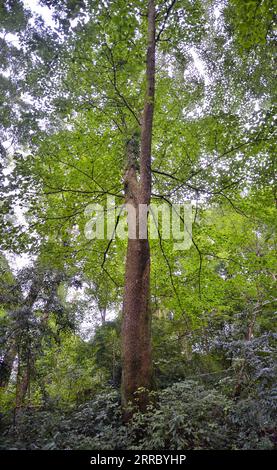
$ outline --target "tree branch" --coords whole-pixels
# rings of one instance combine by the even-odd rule
[[[166,23],[170,14],[171,11],[175,4],[177,0],[173,0],[169,6],[168,6],[163,23],[161,28],[158,33],[155,41],[158,42],[160,40],[160,36],[161,36],[166,26]]]

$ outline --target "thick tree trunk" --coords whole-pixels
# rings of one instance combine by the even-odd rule
[[[144,204],[149,204],[151,195],[151,147],[153,120],[155,79],[155,6],[153,0],[148,1],[148,45],[146,67],[147,87],[142,122],[140,148],[140,182],[137,181],[137,155],[139,146],[134,137],[127,143],[127,171],[125,177],[125,190],[126,202],[136,215],[135,227],[130,227],[131,222],[129,218],[129,231],[125,275],[125,288],[123,306],[122,346],[122,403],[125,410],[125,419],[128,420],[132,414],[126,410],[126,406],[130,401],[133,405],[135,398],[140,410],[145,410],[149,400],[148,392],[151,387],[152,377],[151,336],[150,287],[150,253],[147,229],[147,215],[140,223],[140,228],[144,233],[144,238],[139,237],[138,225],[139,205]],[[130,236],[130,232],[134,232],[131,228],[135,229],[135,238]],[[141,222],[145,225],[143,230]]]

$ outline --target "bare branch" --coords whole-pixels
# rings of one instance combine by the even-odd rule
[[[168,6],[163,23],[160,30],[159,31],[156,38],[156,42],[158,42],[160,39],[160,37],[165,29],[167,21],[171,11],[175,4],[177,0],[172,0],[171,4]]]

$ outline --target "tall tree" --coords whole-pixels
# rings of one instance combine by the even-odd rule
[[[58,34],[47,32],[42,50],[47,54],[40,59],[27,42],[29,56],[26,87],[34,98],[34,107],[39,108],[43,127],[31,137],[30,155],[15,155],[15,169],[9,178],[10,185],[17,190],[12,203],[27,204],[30,227],[23,239],[31,250],[37,249],[38,239],[48,247],[48,255],[53,261],[59,251],[67,262],[84,273],[102,292],[111,291],[120,299],[124,288],[123,349],[123,404],[133,400],[136,387],[149,388],[151,381],[150,312],[150,256],[148,239],[128,240],[125,282],[122,264],[126,247],[123,241],[87,240],[84,235],[86,220],[85,210],[91,202],[103,203],[107,195],[113,195],[117,202],[127,201],[138,215],[138,204],[149,204],[150,196],[171,206],[174,202],[192,199],[197,201],[191,249],[185,253],[173,252],[172,243],[160,239],[152,242],[152,278],[162,289],[155,289],[155,304],[163,303],[186,322],[186,329],[193,328],[207,305],[213,309],[207,282],[202,282],[210,262],[207,239],[203,242],[198,221],[205,204],[229,205],[234,212],[249,212],[245,195],[257,188],[265,187],[273,174],[273,107],[271,102],[272,64],[267,58],[272,45],[270,8],[261,35],[252,35],[250,43],[246,41],[247,32],[237,12],[238,1],[220,2],[202,2],[198,0],[156,1],[156,13],[153,3],[149,2],[147,16],[145,0],[94,2],[59,2],[60,12],[54,2],[44,0],[54,9],[56,18],[61,17]],[[146,16],[148,21],[148,48],[146,74],[144,67],[146,40]],[[201,59],[202,75],[197,72],[192,53]],[[256,1],[251,2],[249,22],[255,17]],[[14,231],[3,225],[8,243]],[[145,408],[148,397],[141,395],[140,407]],[[154,97],[155,101],[155,133],[152,132]],[[221,280],[217,272],[212,279],[215,285]],[[221,10],[216,21],[214,8]],[[157,67],[155,72],[155,42]],[[153,133],[151,167],[151,140]],[[256,100],[260,109],[255,110]],[[124,153],[127,161],[124,169]]]
[[[149,205],[151,196],[151,148],[154,107],[155,85],[155,0],[149,0],[147,17],[148,21],[148,45],[146,61],[146,92],[141,130],[140,151],[140,181],[137,180],[136,155],[137,150],[135,136],[127,143],[127,169],[125,179],[125,199],[127,204],[131,205],[136,217],[135,227],[129,227],[129,233],[125,273],[125,287],[123,304],[122,349],[122,361],[123,365],[122,380],[123,404],[127,405],[129,401],[134,402],[135,394],[139,389],[143,388],[137,398],[140,409],[145,409],[148,401],[147,396],[147,391],[151,386],[152,363],[151,352],[151,318],[150,295],[150,252],[147,225],[147,214],[139,213],[141,208]],[[131,213],[128,221],[131,226],[134,222]]]

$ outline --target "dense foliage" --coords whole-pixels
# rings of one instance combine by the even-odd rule
[[[200,0],[156,1],[156,86],[154,123],[152,141],[152,178],[151,201],[168,205],[192,201],[192,222],[191,245],[176,251],[173,239],[162,239],[161,219],[157,224],[159,236],[150,240],[153,371],[153,388],[147,410],[142,412],[134,399],[130,422],[124,422],[121,404],[122,351],[122,305],[127,241],[113,234],[112,239],[92,239],[86,234],[91,202],[101,204],[108,210],[107,196],[112,197],[119,217],[125,195],[126,145],[141,138],[140,122],[145,98],[145,73],[147,1],[141,0],[86,0],[39,1],[4,0],[0,2],[0,191],[1,197],[0,310],[0,449],[272,449],[277,447],[276,405],[277,394],[276,337],[276,162],[275,158],[274,1]],[[139,159],[133,165],[140,171]]]

